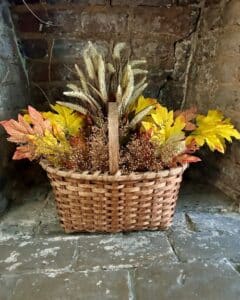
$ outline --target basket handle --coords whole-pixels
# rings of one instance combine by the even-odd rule
[[[118,110],[118,106],[116,102],[109,102],[108,105],[108,129],[109,149],[109,171],[111,175],[114,175],[119,169],[119,125]]]

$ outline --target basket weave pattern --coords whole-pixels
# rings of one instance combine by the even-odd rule
[[[46,170],[54,192],[61,224],[66,232],[79,232],[83,231],[92,232],[118,232],[122,231],[167,229],[171,225],[174,213],[176,202],[183,173],[187,166],[180,167],[155,173],[151,172],[139,173],[132,173],[128,175],[121,175],[120,172],[114,175],[96,173],[92,174],[87,172],[81,173],[56,169],[51,167],[46,162],[41,162],[42,167]]]

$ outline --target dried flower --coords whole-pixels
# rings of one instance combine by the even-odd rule
[[[155,146],[151,142],[148,136],[142,133],[138,138],[135,134],[127,145],[125,149],[122,149],[121,153],[120,164],[122,169],[126,172],[132,172],[136,171],[140,172],[149,171],[158,171],[163,168],[162,164],[160,160],[156,158],[155,151]]]
[[[101,125],[100,127],[94,126],[92,127],[92,131],[88,139],[87,143],[89,159],[91,163],[91,170],[94,171],[98,171],[107,172],[109,168],[109,157],[108,142],[107,127],[107,123],[102,120]]]

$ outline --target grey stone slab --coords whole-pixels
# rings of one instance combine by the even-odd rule
[[[0,299],[5,300],[7,300],[11,299],[11,296],[16,284],[16,278],[14,277],[9,277],[8,276],[7,281],[5,277],[0,275]]]
[[[174,248],[176,253],[180,260],[185,261],[190,261],[200,259],[208,260],[226,257],[233,261],[240,261],[240,242],[239,238],[240,230],[240,216],[233,214],[224,215],[200,213],[188,213],[187,216],[183,214],[176,214],[174,225],[168,233],[169,239]]]
[[[116,269],[144,265],[166,262],[172,262],[176,261],[176,257],[170,245],[166,236],[163,232],[138,232],[138,233],[107,235],[98,235],[94,236],[88,235],[87,238],[83,236],[79,238],[78,245],[78,252],[76,266],[76,270],[83,270],[87,268],[94,269],[102,268],[105,269]]]
[[[185,183],[181,188],[179,198],[177,204],[176,210],[180,212],[182,211],[187,212],[191,211],[208,212],[226,212],[234,210],[235,206],[233,201],[231,199],[216,188],[207,184],[202,184],[190,182],[191,183]]]
[[[206,230],[217,230],[220,232],[226,232],[230,234],[235,234],[240,233],[240,214],[235,213],[219,214],[213,213],[215,214],[207,213],[201,213],[191,212],[188,214],[192,221],[201,231]]]
[[[39,222],[39,217],[44,207],[45,203],[45,199],[47,195],[48,191],[48,185],[41,185],[43,186],[36,187],[27,191],[23,191],[22,195],[17,196],[19,203],[18,205],[13,205],[3,216],[0,220],[0,231],[5,232],[11,234],[15,234],[19,233],[24,234],[31,234],[40,221]]]
[[[64,231],[60,225],[59,219],[57,213],[56,207],[55,200],[52,194],[51,194],[48,201],[41,214],[39,220],[39,225],[37,230],[38,234],[43,235],[47,235],[47,236],[51,235],[62,234],[64,233]]]
[[[93,300],[113,299],[120,300],[129,299],[128,278],[127,271],[122,270],[117,272],[93,272],[83,274],[79,273],[72,273],[56,274],[52,273],[32,275],[14,276],[4,276],[0,282],[3,286],[8,287],[15,280],[15,285],[11,292],[9,291],[4,292],[7,289],[0,288],[0,299],[17,300],[30,300],[34,299],[38,300],[86,300],[95,299]],[[9,292],[12,295],[8,298],[2,298],[6,295],[9,295]]]
[[[37,239],[37,240],[30,238],[27,240],[9,240],[4,242],[0,244],[0,273],[16,272],[20,272],[44,270],[53,270],[70,268],[73,262],[76,248],[76,239],[65,239],[59,237],[54,240],[44,239]]]
[[[137,269],[132,280],[135,293],[135,299],[142,300],[150,299],[153,300],[176,300],[191,300],[196,299],[203,300],[238,300],[240,293],[240,276],[227,261],[223,261],[214,264],[195,262],[197,263],[162,265],[144,269],[142,268]]]

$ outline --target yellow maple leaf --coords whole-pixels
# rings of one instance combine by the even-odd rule
[[[177,137],[181,139],[185,137],[183,130],[186,124],[185,120],[182,116],[178,116],[175,120],[174,117],[173,111],[168,111],[167,108],[162,106],[159,103],[151,114],[151,116],[146,117],[142,123],[142,127],[141,130],[147,132],[151,134],[151,140],[155,142],[159,145],[163,144],[169,139],[173,137]]]
[[[167,139],[172,137],[173,136],[180,136],[184,137],[185,135],[183,131],[183,128],[184,130],[186,124],[185,120],[182,116],[178,116],[174,121],[172,125],[166,128],[166,137]]]
[[[58,159],[70,153],[71,148],[69,142],[66,138],[65,135],[61,135],[60,138],[54,135],[54,133],[47,130],[46,130],[44,134],[44,136],[31,136],[32,141],[35,146],[35,154],[39,157],[43,157],[47,159],[51,162],[55,162]]]
[[[197,127],[191,134],[187,139],[186,142],[188,144],[194,139],[197,145],[201,147],[206,143],[209,147],[211,151],[217,150],[222,153],[226,152],[225,151],[225,140],[232,143],[232,137],[237,138],[235,139],[240,139],[240,134],[234,127],[231,123],[230,119],[224,119],[223,115],[220,111],[216,110],[209,110],[207,116],[202,115],[198,115],[196,119]]]
[[[84,117],[79,114],[79,113],[75,112],[71,109],[61,105],[57,104],[55,105],[51,105],[51,108],[58,113],[49,112],[45,112],[43,113],[43,117],[49,120],[54,128],[59,131],[61,130],[65,132],[64,133],[74,136],[78,134],[79,133],[79,129],[83,127],[84,123]]]
[[[152,119],[153,119],[157,126],[164,128],[169,127],[173,124],[173,111],[168,112],[167,108],[160,105],[158,105],[155,110],[151,115]]]
[[[135,111],[135,114],[139,113],[141,111],[147,107],[151,105],[157,104],[158,103],[156,99],[152,98],[145,98],[145,97],[141,95],[136,102],[130,111]]]

